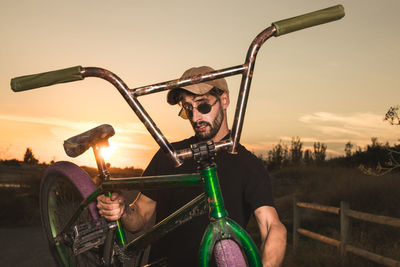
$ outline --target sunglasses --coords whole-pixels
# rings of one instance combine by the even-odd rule
[[[182,109],[180,111],[178,115],[185,119],[191,118],[193,115],[193,109],[197,109],[200,113],[204,114],[208,114],[211,110],[214,105],[219,101],[218,97],[215,102],[212,104],[205,102],[200,103],[197,107],[194,107],[190,104],[185,103],[185,104],[182,105]]]

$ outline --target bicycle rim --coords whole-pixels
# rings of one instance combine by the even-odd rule
[[[53,170],[46,174],[41,186],[41,210],[42,222],[46,236],[49,242],[50,250],[55,260],[59,266],[97,266],[101,265],[101,247],[92,249],[77,256],[75,256],[72,250],[72,245],[64,241],[55,243],[54,238],[62,229],[84,198],[81,190],[89,190],[94,187],[88,183],[92,183],[83,171],[81,177],[75,177],[71,178],[61,171]],[[86,209],[84,209],[74,225],[94,220],[92,214]],[[80,182],[88,185],[78,190],[73,183],[73,179],[86,179],[86,181]],[[83,192],[84,196],[91,192]]]

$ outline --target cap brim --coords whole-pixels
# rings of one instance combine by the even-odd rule
[[[196,95],[203,95],[209,92],[214,86],[211,85],[206,83],[199,83],[201,84],[196,84],[187,86],[180,88],[175,88],[169,91],[167,95],[167,102],[172,105],[174,105],[178,103],[180,99],[179,100],[180,93],[181,95],[181,90],[185,90]]]

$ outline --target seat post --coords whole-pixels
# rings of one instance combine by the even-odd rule
[[[100,150],[102,146],[107,145],[108,145],[108,140],[105,140],[103,144],[100,144],[98,143],[92,146],[92,147],[95,157],[99,173],[99,177],[101,181],[101,182],[108,181],[110,178],[110,174],[107,168],[102,154]]]
[[[109,171],[108,171],[103,157],[100,150],[102,146],[109,146],[108,139],[106,139],[102,142],[99,142],[92,146],[98,168],[99,173],[99,177],[102,183],[110,180],[110,175]],[[128,242],[127,241],[126,235],[124,229],[123,230],[121,219],[119,219],[115,221],[117,225],[117,229],[115,229],[116,239],[117,243],[120,245],[124,245]],[[111,192],[107,191],[109,192],[105,192],[105,196],[111,197]]]

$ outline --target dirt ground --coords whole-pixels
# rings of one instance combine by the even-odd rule
[[[40,224],[36,226],[32,226],[11,228],[0,228],[0,265],[10,267],[16,266],[21,267],[34,267],[38,266],[55,267],[56,265],[51,256],[43,233]]]

